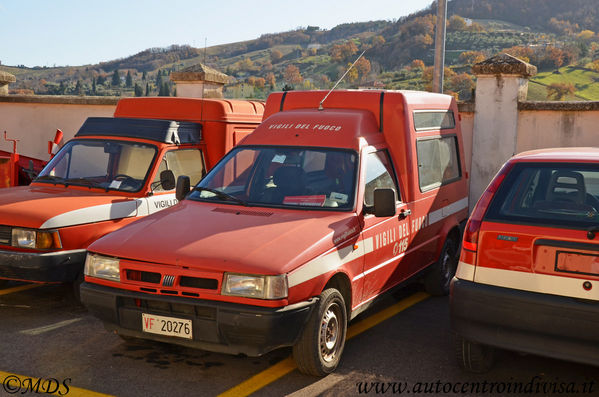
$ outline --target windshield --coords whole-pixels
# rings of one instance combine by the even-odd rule
[[[195,187],[189,198],[195,200],[229,202],[237,204],[250,205],[344,209],[353,209],[356,176],[357,154],[349,150],[287,147],[241,147],[233,150]]]
[[[41,172],[34,182],[95,187],[110,190],[116,190],[130,192],[136,192],[142,188],[157,150],[155,146],[146,144],[113,140],[109,141],[97,140],[75,140],[67,143]]]

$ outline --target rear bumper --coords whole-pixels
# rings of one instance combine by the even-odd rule
[[[451,325],[455,332],[467,339],[484,344],[501,348],[594,365],[599,365],[599,302],[586,301],[565,297],[524,291],[476,283],[454,278],[451,285],[450,302]]]
[[[75,281],[79,273],[83,270],[86,254],[86,250],[77,250],[37,253],[12,251],[6,250],[0,250],[0,278],[15,280],[41,282],[70,282]]]
[[[80,287],[82,303],[87,307],[89,311],[104,322],[106,329],[122,335],[181,345],[205,350],[231,354],[245,354],[249,356],[259,356],[280,347],[291,346],[297,342],[318,298],[281,308],[269,308],[190,298],[159,296],[112,288],[85,282]],[[142,313],[146,313],[192,320],[192,340],[146,333],[142,331]],[[140,307],[135,303],[139,300]]]

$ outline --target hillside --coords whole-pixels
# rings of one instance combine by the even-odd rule
[[[329,88],[363,50],[365,54],[341,85],[347,87],[383,87],[391,89],[429,89],[432,73],[435,11],[429,6],[417,13],[394,20],[343,24],[327,30],[312,26],[275,34],[264,34],[258,39],[199,49],[184,45],[148,49],[129,57],[93,65],[48,68],[44,67],[29,68],[4,66],[0,68],[17,76],[17,83],[10,85],[13,93],[96,95],[174,95],[173,86],[168,77],[170,72],[201,62],[232,76],[232,83],[225,87],[226,96],[264,98],[273,90]],[[446,90],[468,100],[475,79],[469,74],[471,64],[503,51],[535,64],[541,73],[533,90],[536,99],[553,92],[546,87],[558,84],[572,84],[576,93],[562,95],[587,99],[599,99],[599,92],[578,82],[571,83],[563,79],[573,73],[553,74],[554,70],[570,65],[585,69],[589,79],[599,79],[599,38],[595,32],[599,30],[596,0],[450,0],[448,4],[448,22],[446,48]],[[546,71],[550,77],[540,77]]]

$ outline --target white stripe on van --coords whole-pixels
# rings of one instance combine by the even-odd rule
[[[373,251],[374,250],[373,239],[374,238],[370,237],[358,243],[358,248],[354,250],[352,245],[316,258],[310,261],[289,273],[288,278],[288,284],[290,288],[339,268],[343,265],[359,258]],[[466,197],[430,213],[429,214],[429,225],[468,207],[468,198]],[[380,264],[366,271],[355,276],[352,281],[353,282],[401,258],[406,253],[403,253]],[[430,217],[434,214],[437,219],[433,222]]]
[[[468,208],[468,196],[453,203],[429,213],[429,225],[430,225],[439,221],[464,209]]]
[[[373,245],[372,238],[358,242],[356,250],[353,245],[349,245],[341,249],[316,258],[310,261],[288,274],[288,283],[289,287],[295,286],[314,278],[334,270],[347,263],[357,259],[373,251]]]
[[[481,266],[476,266],[474,278],[474,282],[489,285],[539,293],[557,295],[599,301],[599,285],[589,291],[583,290],[582,283],[588,280],[583,278],[574,278],[566,276],[559,276],[501,269],[490,268]],[[597,280],[589,280],[595,284],[599,284]]]
[[[45,221],[40,227],[40,229],[55,228],[112,220],[123,218],[132,217],[137,215],[137,208],[142,202],[139,200],[132,200],[122,202],[98,205],[89,207],[82,208],[57,215]]]

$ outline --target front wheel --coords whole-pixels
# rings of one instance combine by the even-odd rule
[[[443,246],[439,259],[431,268],[429,272],[425,277],[424,284],[426,291],[432,295],[441,296],[448,294],[451,280],[454,277],[457,267],[458,260],[457,245],[452,238],[447,238]]]
[[[335,288],[329,288],[322,292],[299,341],[293,347],[293,356],[299,370],[303,373],[316,376],[324,376],[334,371],[339,363],[345,342],[347,327],[347,317],[346,308],[343,296]]]

